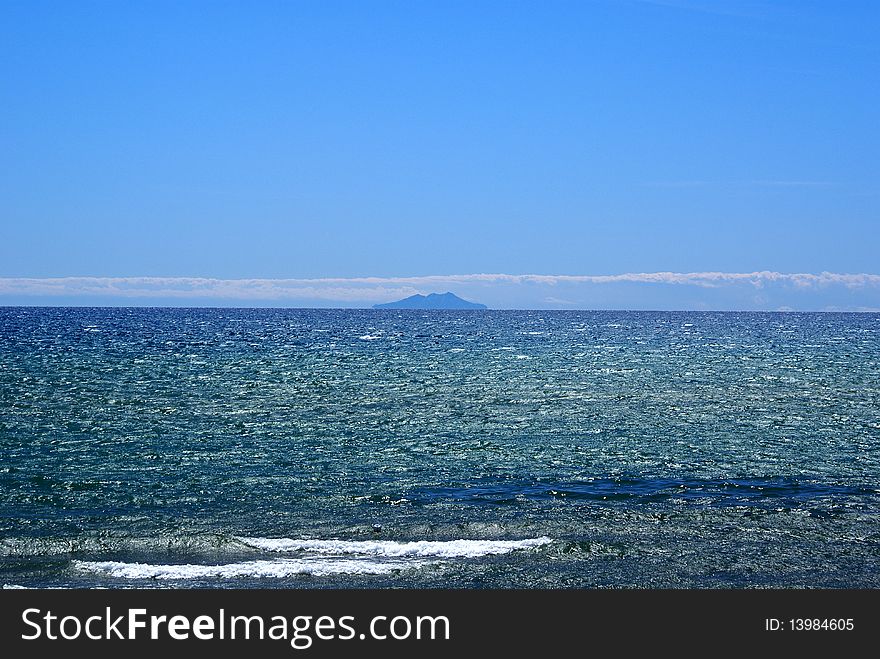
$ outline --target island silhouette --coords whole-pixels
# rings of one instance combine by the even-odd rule
[[[486,305],[467,301],[450,292],[441,294],[433,293],[426,296],[418,294],[393,302],[372,305],[374,309],[439,309],[446,310],[487,309]]]

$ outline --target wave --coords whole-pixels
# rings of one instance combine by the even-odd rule
[[[0,558],[71,556],[92,556],[114,552],[139,553],[144,554],[167,553],[195,555],[240,554],[244,549],[277,552],[300,552],[317,554],[358,555],[396,557],[435,557],[439,558],[476,557],[538,547],[552,541],[546,537],[510,541],[502,540],[469,540],[396,542],[375,540],[359,541],[269,538],[232,536],[221,533],[182,532],[160,533],[154,536],[129,536],[106,533],[64,538],[12,538],[0,539]]]
[[[152,536],[130,536],[122,532],[105,532],[87,533],[77,537],[36,538],[18,537],[0,539],[0,558],[44,556],[56,556],[83,553],[95,553],[113,551],[144,552],[167,551],[192,553],[213,552],[240,548],[240,544],[227,535],[219,533],[205,533],[182,531],[176,531],[171,533],[162,532]]]
[[[321,554],[362,555],[379,556],[392,558],[400,557],[470,558],[491,555],[504,554],[519,550],[536,548],[551,543],[550,537],[542,537],[520,540],[468,540],[399,542],[395,541],[354,541],[274,538],[236,537],[237,540],[250,547],[273,552],[308,552]]]
[[[211,578],[280,578],[301,575],[324,576],[344,574],[363,574],[367,575],[386,574],[423,565],[416,561],[378,561],[314,558],[258,560],[216,565],[131,563],[110,561],[73,561],[73,567],[79,570],[117,578],[134,579],[183,580]]]
[[[462,486],[426,488],[410,491],[407,499],[416,506],[439,501],[449,501],[473,503],[516,504],[526,501],[558,500],[596,502],[605,505],[617,502],[688,502],[711,507],[746,506],[766,508],[827,504],[858,499],[864,502],[875,499],[880,489],[873,485],[830,483],[787,477],[771,477],[706,479],[693,477],[677,478],[649,478],[634,476],[595,477],[584,481],[555,482],[509,479],[502,482],[495,479],[479,479]]]
[[[551,542],[551,538],[543,537],[520,540],[470,540],[398,542],[394,541],[356,541],[276,538],[234,537],[249,548],[272,552],[304,552],[302,557],[253,560],[222,564],[156,564],[132,562],[75,560],[70,564],[77,570],[123,579],[149,579],[168,580],[252,578],[281,578],[299,575],[326,576],[345,574],[358,575],[372,575],[387,574],[435,563],[437,559],[468,558],[509,553],[515,551],[540,547]]]

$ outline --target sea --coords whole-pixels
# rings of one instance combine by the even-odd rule
[[[0,307],[0,585],[6,588],[748,588],[880,588],[880,313],[767,313],[542,311],[470,311]]]

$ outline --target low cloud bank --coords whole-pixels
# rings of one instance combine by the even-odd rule
[[[868,310],[880,307],[880,275],[861,273],[787,273],[763,271],[746,273],[720,272],[663,272],[605,275],[463,274],[404,277],[304,278],[276,279],[225,279],[194,277],[106,277],[0,278],[0,304],[40,304],[50,300],[87,301],[111,304],[144,304],[148,303],[218,305],[233,301],[261,306],[367,306],[420,293],[452,291],[461,296],[501,308],[791,308]]]

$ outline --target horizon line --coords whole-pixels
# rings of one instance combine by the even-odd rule
[[[431,309],[391,308],[327,306],[247,306],[225,305],[148,305],[103,305],[70,303],[72,304],[0,304],[0,309],[81,309],[162,310],[166,309],[189,310],[274,310],[301,311],[367,311],[381,313],[414,312],[418,313],[503,312],[596,313],[678,313],[725,314],[729,313],[750,314],[880,314],[880,308],[865,308],[849,309],[832,307],[823,309],[803,310],[789,308],[767,309],[747,309],[725,308],[712,309],[680,308],[654,308],[592,307],[562,309],[541,307],[520,307],[469,309]]]
[[[749,272],[700,271],[688,272],[660,271],[597,275],[480,273],[439,275],[287,278],[227,278],[180,276],[126,276],[0,277],[0,305],[21,306],[43,306],[40,302],[51,300],[49,306],[106,306],[148,306],[245,308],[271,306],[291,308],[339,308],[364,307],[443,290],[496,309],[525,309],[568,308],[582,310],[720,309],[785,310],[872,311],[879,305],[880,273],[803,272],[787,273],[765,270]],[[655,287],[662,287],[661,300]],[[729,295],[743,298],[735,302]],[[822,299],[833,295],[841,299]]]

